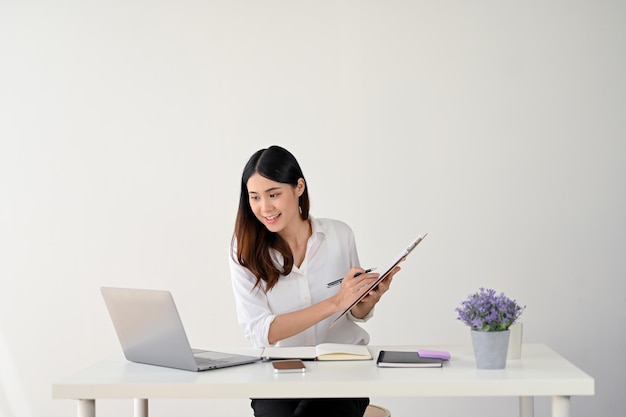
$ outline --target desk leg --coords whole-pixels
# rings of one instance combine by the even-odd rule
[[[553,396],[552,399],[552,417],[570,417],[570,396]]]
[[[532,397],[519,397],[519,416],[522,417],[534,417],[534,397],[530,396]]]
[[[79,399],[78,402],[77,413],[78,417],[95,417],[95,400],[91,399]]]
[[[148,417],[148,399],[140,399],[136,398],[135,400],[134,398],[134,417]]]

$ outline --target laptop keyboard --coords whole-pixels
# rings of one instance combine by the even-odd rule
[[[195,357],[196,363],[200,366],[217,366],[228,363],[228,361],[224,360],[216,359],[212,359],[199,357]]]

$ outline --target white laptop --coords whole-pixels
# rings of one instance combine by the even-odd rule
[[[125,355],[128,361],[194,371],[202,371],[252,363],[260,361],[261,357],[250,356],[195,349],[191,348],[172,296],[169,291],[157,290],[102,287],[101,291]]]

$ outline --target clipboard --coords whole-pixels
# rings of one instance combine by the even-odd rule
[[[352,302],[350,306],[343,311],[329,326],[332,327],[372,290],[383,280],[388,276],[390,272],[414,250],[417,246],[429,233],[424,234],[419,236],[408,245],[393,261],[388,267],[384,269],[379,278],[368,287]]]

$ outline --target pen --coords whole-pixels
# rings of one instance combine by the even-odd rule
[[[343,278],[340,278],[340,279],[327,283],[327,288],[340,284],[343,280]],[[376,270],[376,267],[366,269],[364,273],[368,273],[373,271]],[[358,272],[354,275],[354,279],[355,278],[362,274],[362,272]]]

